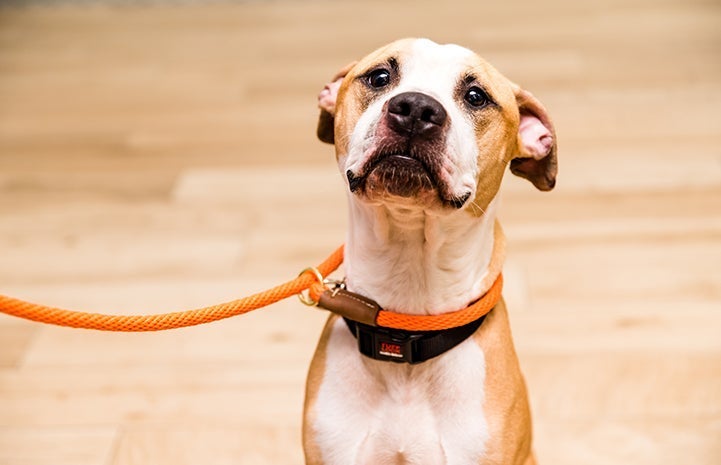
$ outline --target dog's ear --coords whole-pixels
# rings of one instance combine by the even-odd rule
[[[513,86],[520,115],[520,120],[518,136],[518,152],[511,161],[510,168],[513,174],[526,178],[534,184],[540,191],[549,191],[555,186],[557,171],[557,146],[555,130],[544,106],[530,93],[517,86]]]
[[[318,105],[320,109],[319,119],[317,129],[317,136],[322,141],[330,144],[334,144],[334,125],[335,107],[339,89],[344,78],[356,62],[352,62],[340,70],[323,89],[318,96]]]

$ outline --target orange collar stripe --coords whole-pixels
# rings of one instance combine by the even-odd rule
[[[503,283],[503,277],[500,273],[492,286],[480,299],[463,309],[437,315],[409,315],[383,310],[379,311],[376,321],[377,325],[382,327],[410,331],[430,331],[450,329],[468,324],[486,315],[497,305],[501,298]]]

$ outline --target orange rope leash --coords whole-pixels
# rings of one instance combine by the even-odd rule
[[[33,321],[68,327],[109,331],[136,332],[165,330],[203,324],[243,314],[279,301],[308,290],[312,297],[321,294],[325,288],[310,271],[305,271],[295,279],[262,292],[233,301],[208,307],[192,310],[152,315],[115,315],[79,312],[60,309],[27,302],[0,294],[0,312]],[[343,260],[343,246],[341,246],[317,268],[322,276],[327,276],[340,266]]]

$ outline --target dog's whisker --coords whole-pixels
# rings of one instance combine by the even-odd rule
[[[474,213],[478,213],[480,217],[481,216],[486,214],[486,212],[474,199],[469,205]]]

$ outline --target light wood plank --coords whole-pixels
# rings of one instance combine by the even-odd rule
[[[97,465],[106,463],[112,453],[117,436],[116,427],[95,425],[80,427],[61,426],[46,428],[36,426],[29,428],[15,427],[9,428],[0,426],[0,463],[7,464],[40,465],[44,464],[71,465]]]

